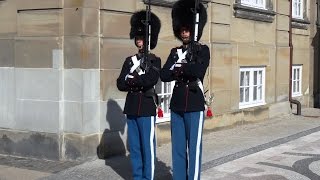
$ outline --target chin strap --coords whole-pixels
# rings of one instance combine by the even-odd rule
[[[184,47],[185,46],[188,46],[189,45],[191,41],[187,41],[189,42],[183,42]]]

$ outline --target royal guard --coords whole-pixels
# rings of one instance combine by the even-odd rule
[[[154,177],[156,151],[155,150],[155,124],[156,116],[157,100],[154,88],[158,81],[160,73],[161,63],[161,59],[155,55],[149,52],[149,46],[151,50],[156,47],[161,25],[160,19],[155,14],[151,13],[149,9],[136,12],[132,15],[130,22],[131,27],[130,34],[130,39],[134,39],[134,43],[137,48],[137,53],[126,58],[123,64],[121,72],[117,80],[117,86],[120,91],[128,92],[127,95],[124,109],[127,119],[129,148],[134,180],[149,179],[153,179]]]
[[[203,4],[194,0],[179,0],[173,5],[172,12],[172,26],[175,37],[181,41],[182,45],[178,47],[172,48],[167,60],[165,64],[161,70],[160,77],[162,81],[167,82],[175,81],[175,84],[170,104],[171,114],[171,128],[173,179],[176,180],[185,180],[189,179],[196,180],[200,179],[202,148],[202,133],[204,120],[205,100],[203,88],[203,80],[207,69],[209,65],[210,53],[208,46],[199,43],[205,25],[207,21],[207,13]]]

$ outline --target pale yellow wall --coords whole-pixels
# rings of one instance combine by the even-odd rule
[[[210,85],[211,89],[215,94],[215,102],[213,108],[215,112],[219,114],[230,111],[235,111],[238,109],[239,97],[239,67],[244,66],[266,66],[266,94],[265,98],[267,105],[284,101],[288,101],[289,89],[289,57],[290,53],[289,44],[289,1],[285,0],[274,0],[273,3],[274,10],[277,14],[272,23],[261,22],[233,17],[233,1],[227,1],[211,0],[211,43],[212,47],[211,51],[212,55],[210,70],[211,76]],[[303,84],[302,91],[305,96],[310,96],[307,91],[310,91],[310,82],[313,82],[310,78],[310,63],[313,59],[310,56],[310,39],[312,35],[310,32],[311,26],[307,30],[293,29],[293,35],[294,55],[293,60],[294,64],[303,64]],[[305,98],[300,98],[303,105],[309,105]],[[308,12],[316,10],[309,7]]]
[[[111,80],[106,74],[113,74],[115,78],[119,74],[123,62],[126,57],[136,52],[133,41],[129,39],[130,24],[129,23],[132,13],[138,10],[145,9],[144,3],[140,0],[121,0],[117,1],[111,0],[14,0],[0,2],[0,48],[0,58],[5,59],[0,64],[2,66],[33,67],[52,67],[51,54],[45,53],[33,53],[39,50],[43,52],[49,52],[55,49],[63,48],[66,68],[101,69],[101,93],[104,100],[111,98],[120,98],[123,94],[116,92],[115,79]],[[211,52],[211,60],[205,80],[205,88],[215,95],[214,111],[218,114],[237,111],[239,102],[239,66],[266,66],[266,104],[288,101],[289,77],[289,33],[289,0],[273,0],[273,8],[277,14],[272,23],[261,22],[234,17],[233,0],[212,0],[207,4],[208,22],[204,30],[201,42],[209,45]],[[312,81],[310,70],[312,62],[311,43],[314,32],[310,32],[315,23],[311,23],[307,30],[293,29],[294,60],[294,64],[303,64],[303,84],[302,91],[305,95],[301,99],[303,104],[307,106],[310,95]],[[171,8],[156,6],[152,6],[152,12],[158,15],[162,23],[162,27],[159,35],[158,46],[152,51],[159,56],[164,64],[171,48],[181,43],[173,37],[171,22]],[[309,4],[307,13],[310,20],[315,15],[313,6]],[[42,8],[58,8],[53,10],[33,11],[18,11],[16,10],[41,9]],[[14,53],[3,53],[12,50],[15,49]],[[33,44],[33,46],[24,46],[27,44]]]
[[[266,90],[266,103],[275,103],[275,69],[274,69],[276,61],[276,22],[270,23],[260,22],[251,20],[236,18],[233,15],[233,2],[229,1],[217,1],[213,0],[211,4],[211,15],[212,19],[211,28],[211,41],[212,47],[211,51],[212,55],[210,71],[211,73],[211,91],[213,91],[215,95],[215,102],[213,108],[217,115],[218,114],[238,110],[239,106],[239,67],[244,66],[266,66],[266,86],[269,86]]]
[[[314,54],[312,44],[313,38],[316,32],[315,28],[316,16],[316,2],[308,0],[306,12],[307,19],[310,21],[310,25],[308,25],[308,30],[300,29],[293,29],[293,64],[297,64],[302,65],[303,70],[302,73],[302,96],[294,98],[298,100],[305,106],[313,106],[313,60],[314,62],[313,56]]]

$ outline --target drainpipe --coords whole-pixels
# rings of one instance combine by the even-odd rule
[[[298,100],[292,99],[292,72],[293,56],[293,52],[292,35],[292,0],[290,0],[290,4],[289,21],[289,39],[290,55],[289,72],[290,70],[289,80],[290,78],[289,85],[289,100],[291,108],[293,103],[297,105],[297,115],[301,115],[301,104]]]

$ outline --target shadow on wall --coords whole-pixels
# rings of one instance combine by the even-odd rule
[[[314,80],[313,78],[314,86],[313,92],[314,100],[314,107],[316,108],[320,108],[320,84],[319,80],[320,76],[320,61],[319,63],[320,58],[319,51],[320,49],[319,44],[320,46],[319,28],[317,28],[317,31],[312,41],[312,45],[314,49]]]
[[[126,153],[126,147],[123,140],[120,136],[123,136],[125,132],[126,118],[122,111],[121,107],[118,104],[115,100],[110,99],[107,103],[106,123],[109,124],[109,129],[105,129],[102,135],[99,146],[97,148],[97,154],[100,159],[105,159],[112,156],[121,155],[125,155]]]
[[[125,129],[126,123],[126,117],[123,113],[122,109],[115,100],[110,99],[107,103],[107,108],[106,121],[109,125],[109,129],[105,129],[101,138],[99,146],[97,148],[97,154],[99,158],[105,160],[105,165],[111,167],[121,178],[126,179],[132,179],[132,170],[131,165],[130,156],[126,156],[126,146],[128,149],[128,141],[124,142],[121,136],[127,136],[123,133],[126,133]],[[172,179],[170,168],[164,162],[160,161],[156,157],[155,168],[155,179]]]

